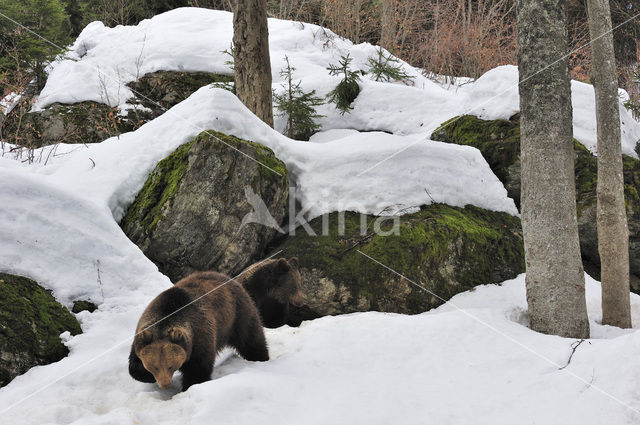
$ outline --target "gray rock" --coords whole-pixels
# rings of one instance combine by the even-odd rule
[[[134,98],[128,101],[134,106],[124,115],[119,115],[117,109],[98,102],[82,102],[71,104],[56,103],[38,112],[31,112],[33,96],[25,96],[7,116],[2,125],[2,134],[6,141],[22,146],[34,148],[61,143],[98,143],[110,137],[134,130],[162,114],[168,109],[185,99],[199,88],[212,83],[224,84],[234,80],[232,76],[198,72],[158,71],[144,76],[128,85],[134,91]]]
[[[250,264],[262,258],[267,245],[279,233],[276,229],[254,223],[243,223],[243,219],[255,210],[249,202],[255,200],[254,193],[260,197],[270,213],[276,226],[282,224],[287,211],[288,193],[288,182],[286,168],[275,156],[271,150],[261,145],[216,132],[202,132],[195,140],[182,146],[158,164],[120,223],[124,231],[161,270],[175,282],[194,271],[213,270],[234,275]],[[264,167],[252,158],[269,167]]]
[[[431,139],[446,142],[473,146],[480,150],[496,175],[503,183],[509,195],[519,207],[520,187],[520,139],[519,114],[508,120],[485,121],[473,116],[457,117],[445,123],[432,134]],[[600,259],[598,251],[596,197],[597,175],[597,160],[580,142],[574,141],[574,162],[576,181],[576,197],[581,253],[585,270],[596,279],[600,279]],[[623,164],[625,191],[625,198],[630,238],[629,243],[631,282],[631,289],[640,294],[640,161],[623,154]]]

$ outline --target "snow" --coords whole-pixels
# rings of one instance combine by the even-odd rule
[[[515,204],[477,149],[431,141],[420,135],[402,136],[383,133],[356,133],[343,139],[324,143],[306,143],[292,140],[275,131],[258,119],[231,93],[220,88],[204,87],[167,112],[134,132],[111,138],[101,143],[83,146],[73,145],[60,145],[56,148],[58,156],[46,166],[38,164],[28,167],[31,171],[57,186],[78,194],[111,211],[116,220],[120,219],[155,165],[178,146],[191,140],[203,130],[212,129],[262,143],[271,148],[287,166],[292,181],[296,184],[295,195],[307,219],[329,212],[347,210],[372,214],[406,212],[419,205],[441,202],[456,206],[472,205],[517,215]]]
[[[435,201],[456,205],[471,204],[517,215],[513,202],[476,149],[430,141],[427,136],[442,122],[466,111],[488,119],[507,118],[518,110],[516,68],[507,66],[494,69],[474,83],[448,87],[423,78],[416,69],[404,65],[416,78],[414,87],[364,80],[352,113],[342,116],[329,106],[321,107],[323,130],[308,143],[291,140],[261,122],[227,91],[206,86],[142,128],[97,144],[48,146],[34,156],[52,154],[47,164],[16,161],[9,155],[0,158],[0,227],[0,270],[29,276],[53,291],[55,298],[68,306],[76,299],[89,299],[100,305],[98,311],[78,313],[84,334],[65,337],[70,356],[53,364],[33,368],[0,390],[0,414],[6,424],[172,424],[249,423],[450,424],[629,424],[640,423],[640,374],[634,364],[640,356],[640,332],[601,326],[600,284],[587,276],[586,295],[593,337],[580,345],[566,368],[574,340],[539,334],[528,329],[523,275],[500,285],[483,286],[457,296],[437,310],[413,316],[370,312],[318,319],[298,327],[266,331],[272,360],[264,363],[246,362],[228,350],[219,357],[212,380],[178,393],[178,378],[169,392],[130,379],[127,369],[128,352],[137,320],[148,301],[171,284],[128,238],[116,224],[157,162],[181,144],[208,128],[269,145],[286,164],[298,198],[308,217],[345,208],[374,214],[389,206],[400,210]],[[123,109],[130,93],[123,84],[142,74],[160,69],[225,72],[223,51],[231,40],[231,14],[199,9],[177,9],[131,27],[105,28],[101,23],[90,23],[70,50],[72,59],[56,62],[37,106],[53,102],[106,101]],[[276,77],[286,53],[307,90],[316,89],[322,96],[336,83],[323,69],[347,51],[361,68],[376,49],[368,44],[355,45],[313,25],[270,19],[272,62]],[[594,150],[593,90],[589,85],[573,82],[574,132],[587,147]],[[640,135],[639,124],[622,110],[625,152]],[[632,294],[632,314],[635,325],[640,325],[640,297]],[[104,78],[113,73],[121,79]]]
[[[601,317],[599,284],[587,276],[587,295],[593,338],[581,344],[566,369],[574,340],[540,334],[527,329],[524,275],[500,285],[486,285],[454,297],[450,303],[428,313],[412,316],[371,312],[324,318],[304,323],[301,327],[266,330],[272,360],[265,363],[250,363],[227,351],[220,356],[211,381],[191,387],[186,393],[179,392],[179,378],[171,389],[163,392],[154,385],[135,382],[127,374],[127,355],[137,318],[155,294],[171,285],[123,234],[110,217],[89,201],[79,199],[33,178],[17,167],[0,173],[0,177],[13,179],[11,187],[3,187],[0,198],[11,203],[16,218],[2,222],[0,260],[3,265],[12,264],[11,271],[27,274],[45,283],[65,303],[79,295],[98,301],[100,310],[78,314],[84,333],[69,339],[70,356],[54,364],[33,368],[0,390],[0,412],[5,423],[34,424],[96,424],[139,423],[143,424],[284,423],[416,424],[425,422],[513,424],[561,423],[582,425],[608,423],[631,424],[640,422],[638,394],[640,374],[634,364],[640,353],[640,334],[635,329],[625,331],[597,324]],[[632,295],[633,322],[640,323],[640,297]],[[94,258],[100,258],[101,284],[97,282]]]
[[[7,115],[19,102],[21,98],[20,94],[12,92],[0,99],[0,111],[3,115]]]
[[[91,100],[127,109],[126,101],[134,95],[125,85],[148,73],[160,70],[197,71],[231,74],[231,69],[223,63],[230,58],[221,51],[230,48],[232,37],[232,13],[194,8],[180,8],[158,15],[135,26],[106,27],[100,22],[93,22],[85,28],[64,58],[52,64],[47,83],[33,107],[37,110],[56,102],[69,103]],[[519,111],[518,78],[517,67],[509,65],[495,68],[473,82],[451,85],[433,81],[423,76],[420,70],[401,61],[405,71],[414,77],[413,86],[394,83],[375,82],[365,75],[360,82],[361,93],[354,103],[354,111],[342,116],[329,104],[317,109],[324,116],[319,122],[324,130],[350,128],[362,131],[384,131],[400,135],[421,134],[427,136],[443,122],[458,115],[471,114],[484,119],[507,119]],[[274,90],[282,91],[280,72],[285,66],[285,54],[296,69],[294,78],[301,81],[305,91],[316,90],[318,95],[324,96],[338,83],[339,77],[329,77],[326,66],[336,63],[341,55],[349,54],[353,58],[352,69],[369,70],[368,58],[377,56],[377,48],[368,43],[354,44],[321,27],[306,23],[269,19],[270,51]],[[572,96],[575,138],[596,154],[595,102],[593,86],[572,80]],[[623,105],[621,96],[620,105],[623,153],[636,157],[635,144],[640,138],[640,125]],[[276,119],[276,128],[282,132],[285,125],[284,118]]]
[[[316,143],[325,143],[337,140],[360,133],[356,130],[350,129],[330,129],[332,130],[321,131],[315,134],[310,137],[309,142]]]

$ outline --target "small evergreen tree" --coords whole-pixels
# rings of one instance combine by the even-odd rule
[[[234,70],[234,46],[232,42],[229,48],[220,52],[230,57],[224,63],[228,66],[233,74]],[[213,84],[213,86],[227,90],[235,94],[235,84],[232,82],[218,82]]]
[[[386,82],[393,81],[402,81],[406,83],[413,80],[415,78],[406,73],[400,64],[400,60],[389,54],[385,55],[384,50],[379,46],[377,57],[368,57],[368,63],[370,67],[369,71],[373,76],[375,81],[382,81]]]
[[[234,71],[234,47],[233,43],[231,43],[228,49],[226,49],[220,52],[230,57],[224,62],[231,70],[233,74]]]
[[[327,96],[328,102],[335,104],[337,108],[341,113],[343,115],[353,109],[351,105],[358,95],[360,91],[358,83],[360,77],[357,72],[349,69],[349,66],[352,60],[347,53],[347,56],[342,56],[339,62],[339,66],[331,65],[327,68],[331,76],[343,76],[342,80]]]
[[[288,57],[285,55],[286,67],[280,71],[280,76],[285,78],[285,83],[281,85],[285,90],[283,94],[274,94],[274,101],[278,112],[278,116],[287,116],[287,124],[285,132],[289,138],[301,140],[307,140],[321,127],[314,121],[323,116],[316,112],[315,107],[322,105],[324,103],[322,99],[316,96],[316,91],[305,92],[300,88],[301,82],[293,83],[292,75],[295,70],[290,64]]]

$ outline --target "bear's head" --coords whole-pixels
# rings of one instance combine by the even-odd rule
[[[299,271],[298,260],[295,256],[288,260],[284,258],[277,260],[273,266],[275,269],[272,275],[275,280],[271,286],[269,291],[269,295],[278,301],[284,304],[289,303],[296,307],[301,307],[304,303],[304,298],[301,285],[302,279]]]
[[[174,372],[180,369],[187,360],[190,355],[191,337],[188,329],[174,326],[163,332],[160,339],[156,339],[150,330],[144,330],[136,336],[136,353],[142,362],[145,369],[153,375],[158,385],[162,389],[168,389],[171,385]]]

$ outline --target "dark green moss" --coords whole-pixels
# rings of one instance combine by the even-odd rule
[[[84,300],[77,300],[79,301],[74,301],[71,312],[75,314],[82,312],[83,311],[88,311],[91,313],[98,309],[98,306],[94,303],[90,301]]]
[[[281,247],[288,256],[298,256],[301,266],[308,269],[318,269],[335,283],[346,286],[355,303],[358,297],[365,297],[374,311],[388,295],[390,281],[398,280],[398,276],[357,252],[359,250],[394,270],[402,271],[405,276],[445,299],[480,284],[499,282],[514,277],[524,270],[524,254],[519,219],[504,213],[487,211],[471,206],[460,208],[439,204],[423,207],[418,213],[401,216],[399,235],[380,236],[373,232],[373,222],[378,217],[368,216],[365,235],[361,234],[361,218],[359,214],[347,212],[344,219],[344,235],[339,234],[339,213],[329,214],[328,234],[322,235],[322,219],[313,220],[310,224],[318,236],[310,236],[301,228],[297,229],[298,234],[287,239]],[[398,311],[416,313],[440,305],[442,301],[409,284],[411,291],[406,298],[406,307],[398,306]]]
[[[256,153],[255,159],[260,163],[259,171],[261,176],[269,179],[287,176],[287,170],[285,164],[277,158],[271,149],[261,144],[254,142],[242,139],[232,135],[228,135],[214,130],[208,130],[197,136],[212,140],[215,143],[230,146],[234,149],[244,151],[243,144],[248,145],[254,148]]]
[[[160,161],[145,183],[134,202],[129,208],[122,221],[122,226],[127,228],[132,222],[140,221],[146,233],[151,233],[158,221],[162,219],[162,212],[165,204],[170,203],[177,192],[181,180],[187,170],[188,162],[188,153],[191,146],[199,139],[197,138],[193,141],[182,145],[166,158]]]
[[[45,364],[57,361],[64,357],[68,354],[68,350],[62,342],[59,335],[67,330],[73,335],[81,333],[80,325],[74,316],[64,307],[55,301],[50,293],[28,278],[0,273],[0,351],[12,354],[5,359],[0,359],[0,369],[6,370],[0,378],[0,386],[7,383],[6,379],[11,375],[6,369],[15,370],[19,373],[23,373],[30,367],[37,364]],[[9,365],[11,356],[16,356],[19,358]]]
[[[506,187],[509,195],[519,207],[520,194],[519,158],[520,154],[520,132],[519,113],[508,120],[495,120],[487,121],[468,115],[454,118],[442,124],[430,137],[434,140],[472,146],[479,149],[495,174]],[[597,160],[585,146],[574,139],[574,157],[576,184],[576,198],[579,217],[584,208],[592,206],[596,201],[597,169]],[[632,176],[638,174],[634,169],[634,159],[626,156],[625,163],[625,190],[630,199],[637,193],[638,181],[632,182]]]
[[[179,188],[182,179],[188,167],[189,152],[194,144],[211,143],[214,148],[213,152],[225,153],[229,148],[239,151],[238,155],[244,154],[257,160],[259,164],[258,170],[261,176],[270,180],[287,178],[287,171],[285,165],[275,156],[272,150],[260,144],[244,140],[237,137],[212,130],[207,130],[200,133],[194,140],[179,147],[170,155],[158,163],[122,220],[121,225],[124,229],[129,229],[135,223],[140,222],[145,234],[150,234],[158,223],[163,217],[163,211],[166,206],[170,205]],[[234,172],[236,163],[232,163],[229,168],[229,179]]]

